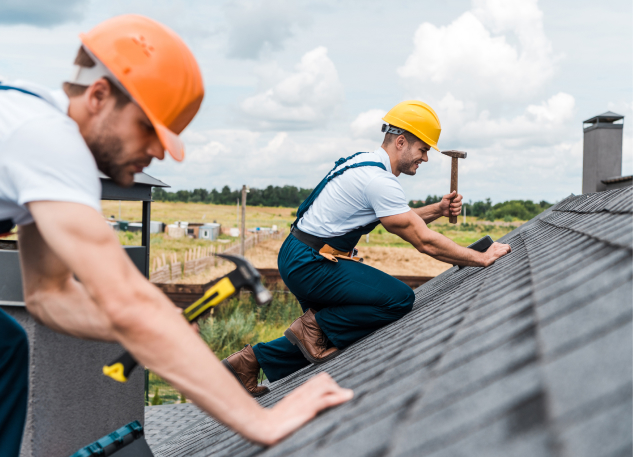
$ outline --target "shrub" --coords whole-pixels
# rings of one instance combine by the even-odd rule
[[[259,342],[265,342],[280,337],[285,329],[298,317],[304,313],[294,295],[286,293],[275,293],[272,302],[268,306],[258,307],[251,295],[244,294],[240,297],[230,300],[216,308],[213,316],[200,323],[200,334],[203,339],[220,359],[224,358],[235,352],[240,350],[247,344],[253,345]]]
[[[154,393],[154,395],[150,402],[150,403],[152,406],[161,405],[163,404],[163,401],[159,394],[158,387],[156,387]]]

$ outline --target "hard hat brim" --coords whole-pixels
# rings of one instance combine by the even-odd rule
[[[163,125],[155,122],[153,122],[158,137],[165,150],[167,150],[173,159],[179,162],[183,161],[185,157],[185,150],[184,145],[179,136]]]

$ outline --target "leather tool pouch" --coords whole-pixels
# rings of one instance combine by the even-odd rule
[[[334,262],[338,262],[338,258],[360,262],[362,263],[363,259],[357,256],[358,251],[355,247],[352,252],[339,251],[326,244],[323,240],[315,236],[306,233],[293,226],[290,233],[296,238],[319,253],[321,255],[328,260]]]
[[[351,252],[346,252],[337,250],[326,244],[319,250],[319,254],[328,260],[334,262],[338,262],[337,258],[338,259],[350,260],[358,262],[364,260],[356,256],[357,257],[352,257],[353,254],[357,254],[358,251],[355,249]]]

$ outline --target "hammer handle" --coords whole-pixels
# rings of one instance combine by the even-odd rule
[[[451,183],[450,192],[457,192],[458,188],[458,158],[452,156],[451,171]],[[457,216],[449,215],[449,221],[452,225],[457,223]],[[450,212],[450,206],[449,209]]]

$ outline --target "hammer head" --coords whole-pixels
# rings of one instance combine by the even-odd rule
[[[465,152],[453,150],[450,150],[446,151],[441,151],[441,153],[454,158],[459,158],[464,159],[467,157],[467,153]]]
[[[268,305],[272,300],[272,296],[269,290],[265,288],[261,282],[261,275],[247,260],[240,256],[235,256],[223,254],[214,254],[217,256],[232,262],[238,267],[228,275],[233,285],[237,289],[244,287],[251,290],[254,294],[258,306]]]

